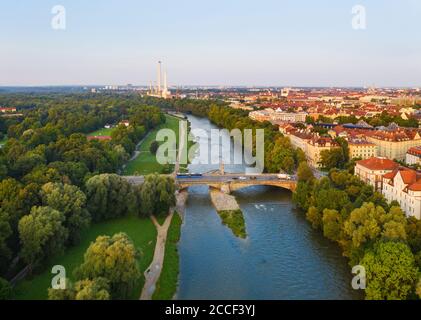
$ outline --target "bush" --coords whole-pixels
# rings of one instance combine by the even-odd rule
[[[2,278],[0,278],[0,300],[6,300],[11,298],[12,294],[12,288],[9,282],[6,280]]]

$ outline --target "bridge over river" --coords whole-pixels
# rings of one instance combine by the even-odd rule
[[[228,194],[232,192],[246,187],[259,185],[279,187],[295,191],[297,183],[296,178],[292,176],[288,178],[279,178],[277,174],[261,174],[247,175],[239,173],[226,173],[224,174],[209,174],[185,176],[170,175],[176,178],[175,179],[176,183],[180,190],[182,190],[195,185],[206,185],[212,188],[218,189]],[[144,176],[124,176],[132,184],[137,185],[142,184],[144,180]]]

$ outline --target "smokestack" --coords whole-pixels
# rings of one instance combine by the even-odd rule
[[[158,83],[158,91],[160,94],[161,90],[161,61],[158,61],[158,81],[157,79]]]
[[[167,77],[167,71],[165,71],[164,74],[164,90],[166,93],[168,88]]]

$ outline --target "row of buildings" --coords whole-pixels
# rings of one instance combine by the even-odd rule
[[[388,127],[375,129],[357,128],[354,126],[346,127],[338,125],[327,132],[333,137],[342,137],[346,139],[350,142],[350,148],[353,148],[357,156],[353,156],[350,158],[368,158],[368,156],[364,156],[364,151],[369,149],[375,152],[374,156],[377,156],[404,161],[408,150],[421,145],[421,137],[419,129],[415,129],[401,128],[393,124]]]
[[[274,123],[283,122],[294,123],[301,122],[305,122],[308,113],[304,112],[286,112],[281,109],[273,109],[267,108],[267,109],[255,111],[249,113],[249,117],[253,120],[261,122],[268,121]]]
[[[305,153],[308,163],[313,167],[320,167],[321,152],[325,150],[330,150],[339,147],[332,138],[328,137],[321,137],[319,134],[310,132],[310,131],[302,129],[297,129],[292,126],[287,127],[283,126],[280,126],[280,131],[286,136],[290,138],[291,143],[295,148],[299,148]]]
[[[405,167],[400,166],[399,164],[387,158],[375,157],[358,161],[355,168],[355,174],[363,181],[368,184],[373,186],[375,190],[382,193],[388,202],[397,201],[407,216],[413,216],[420,220],[421,216],[421,172]]]
[[[302,149],[305,153],[309,164],[315,167],[320,167],[320,153],[324,150],[330,150],[338,147],[334,139],[338,137],[344,138],[348,142],[350,159],[365,159],[378,156],[405,162],[409,165],[420,164],[419,160],[420,152],[418,148],[421,144],[421,137],[419,129],[404,129],[392,126],[383,130],[378,130],[361,128],[338,126],[333,126],[328,130],[328,134],[321,136],[316,132],[314,132],[312,125],[307,125],[305,129],[301,127],[288,123],[279,125],[279,129],[285,136],[289,137],[291,142],[294,147]]]

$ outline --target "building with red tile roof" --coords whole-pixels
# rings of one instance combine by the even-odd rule
[[[94,140],[105,141],[109,141],[113,138],[110,136],[89,136],[87,138],[89,141]]]
[[[406,159],[405,161],[407,165],[421,165],[421,146],[416,146],[418,147],[413,147],[408,150],[406,155]]]
[[[421,172],[404,167],[400,167],[383,176],[383,184],[382,193],[389,202],[396,201],[400,204],[401,209],[405,212],[407,216],[413,216],[420,220],[421,206]]]
[[[362,160],[356,162],[355,170],[355,174],[363,181],[368,184],[373,186],[376,191],[382,191],[383,175],[384,175],[393,171],[399,167],[399,164],[389,159],[377,157],[373,157],[368,159]]]

